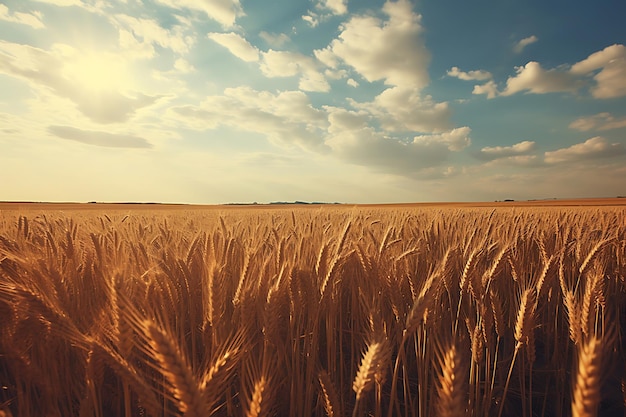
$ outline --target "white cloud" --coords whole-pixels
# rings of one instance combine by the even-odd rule
[[[530,36],[525,38],[521,40],[517,43],[516,44],[513,49],[515,53],[521,53],[525,47],[529,45],[538,41],[539,40],[537,36],[533,35]]]
[[[283,33],[278,34],[270,33],[265,31],[260,31],[259,36],[268,44],[273,47],[281,47],[286,43],[290,41],[289,36]]]
[[[41,29],[45,27],[42,21],[42,16],[41,12],[26,13],[20,12],[11,12],[6,5],[0,4],[0,20],[26,25],[31,27],[35,29]]]
[[[337,15],[341,15],[346,14],[348,10],[347,7],[348,0],[320,0],[317,5],[318,8],[324,8],[330,10],[333,14]]]
[[[618,143],[611,143],[605,138],[597,136],[584,141],[586,142],[573,145],[567,148],[564,148],[553,151],[545,152],[545,162],[550,164],[568,162],[583,161],[593,159],[611,157],[625,154],[626,150],[622,144]]]
[[[498,166],[496,167],[517,166],[522,167],[539,166],[543,165],[537,155],[513,155],[490,160],[484,164],[485,167]]]
[[[155,0],[160,3],[175,9],[180,9],[185,8],[204,12],[208,17],[217,21],[225,27],[230,27],[234,26],[237,18],[245,15],[242,8],[239,0]]]
[[[495,98],[498,93],[497,85],[492,79],[484,84],[480,85],[475,85],[473,89],[472,94],[479,95],[483,94],[487,95],[487,99],[491,99]]]
[[[325,112],[313,107],[305,93],[298,91],[286,91],[275,94],[265,91],[257,91],[247,87],[227,88],[222,96],[208,96],[200,106],[178,106],[171,109],[170,116],[182,126],[199,130],[211,130],[221,126],[225,126],[244,131],[263,134],[272,142],[281,146],[291,146],[296,145],[302,148],[319,152],[324,152],[325,148],[320,129],[325,129],[327,124]]]
[[[417,88],[392,87],[385,90],[375,98],[373,102],[361,103],[349,99],[352,106],[356,108],[366,110],[379,120],[382,127],[389,131],[398,132],[403,131],[426,132],[441,132],[451,128],[449,107],[447,102],[435,103],[430,96],[422,97]]]
[[[596,98],[606,99],[626,96],[626,46],[619,44],[615,44],[605,48],[601,51],[595,52],[585,59],[573,65],[570,71],[572,74],[583,75],[590,74],[597,70],[601,70],[593,77],[596,83],[591,89],[591,93]]]
[[[369,82],[382,80],[389,85],[406,87],[421,88],[428,84],[429,79],[427,68],[430,61],[430,55],[425,46],[422,37],[421,16],[413,13],[411,3],[407,0],[401,0],[394,2],[387,1],[383,7],[383,12],[389,17],[385,22],[373,16],[355,16],[341,26],[341,32],[338,38],[331,42],[327,50],[331,52],[345,63],[353,68]],[[330,59],[326,57],[322,61],[329,64]],[[329,52],[318,52],[327,56]]]
[[[140,18],[119,14],[112,19],[113,23],[119,27],[120,33],[120,45],[135,49],[139,49],[144,50],[148,53],[154,53],[150,45],[146,48],[145,44],[152,45],[152,44],[169,49],[179,54],[183,54],[187,53],[194,42],[193,37],[185,36],[182,26],[175,26],[170,30],[165,29],[158,24],[155,20]]]
[[[389,137],[383,133],[375,130],[369,126],[367,115],[361,112],[352,112],[344,109],[334,108],[328,108],[330,126],[328,130],[329,136],[326,142],[332,149],[335,156],[350,163],[369,167],[379,171],[396,175],[411,177],[429,174],[429,168],[438,167],[448,159],[451,153],[462,149],[468,145],[470,141],[469,137],[470,129],[466,127],[456,129],[436,135],[428,135],[416,136],[411,140]]]
[[[523,91],[527,91],[531,93],[540,94],[558,92],[573,92],[577,90],[581,84],[573,75],[567,72],[554,69],[550,70],[544,70],[538,62],[532,61],[523,66],[516,68],[517,75],[513,77],[508,77],[506,89],[500,94],[504,96],[511,95]]]
[[[319,24],[319,15],[311,11],[308,11],[307,14],[302,16],[302,20],[304,20],[310,27],[314,28],[318,26]]]
[[[351,78],[350,78],[346,81],[349,86],[356,88],[359,86],[359,83],[353,79]]]
[[[469,146],[471,142],[469,135],[472,130],[468,127],[459,127],[461,128],[456,128],[449,131],[438,134],[415,136],[412,143],[424,145],[441,144],[446,146],[449,151],[459,151]]]
[[[228,33],[209,33],[208,37],[217,43],[226,48],[234,55],[240,59],[247,62],[255,62],[259,60],[259,52],[257,48],[252,45],[245,39],[239,35],[233,32]]]
[[[616,118],[608,112],[604,112],[592,116],[582,117],[570,123],[569,127],[576,130],[583,131],[596,130],[601,131],[625,128],[626,126],[626,117]]]
[[[191,64],[186,60],[182,58],[180,58],[175,61],[174,66],[175,70],[180,71],[178,72],[186,74],[189,73],[194,72],[195,70],[194,66]]]
[[[123,134],[116,134],[108,132],[96,131],[88,131],[68,126],[49,126],[48,132],[58,137],[69,140],[80,142],[85,144],[104,147],[123,148],[151,148],[152,144],[143,138],[131,135]]]
[[[457,67],[452,67],[447,73],[448,76],[454,77],[458,78],[462,80],[475,80],[479,81],[491,79],[492,75],[490,72],[482,70],[475,70],[466,72],[462,71]]]
[[[262,52],[262,58],[260,66],[261,70],[266,77],[281,77],[300,76],[299,88],[305,91],[313,91],[326,92],[330,90],[330,87],[324,76],[318,70],[318,65],[314,58],[299,53],[286,51],[276,51],[271,49],[266,52]]]
[[[626,54],[626,46],[619,44],[615,44],[605,48],[602,50],[594,53],[585,59],[573,65],[570,71],[575,74],[579,74],[583,75],[593,71],[604,67],[616,59],[623,58]]]
[[[510,146],[483,147],[480,152],[479,156],[481,159],[485,159],[490,160],[502,158],[514,157],[522,155],[526,155],[534,150],[536,145],[534,141],[523,141]]]

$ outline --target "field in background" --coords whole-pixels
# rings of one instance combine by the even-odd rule
[[[198,206],[0,204],[0,414],[19,416],[268,416],[498,416],[625,415],[626,365],[624,327],[626,316],[626,198],[599,201],[592,200],[467,204],[367,206]]]

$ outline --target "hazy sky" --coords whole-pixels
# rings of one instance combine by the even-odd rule
[[[289,201],[368,202],[463,201],[626,195],[626,2],[611,0],[556,2],[551,1],[367,0],[0,0],[0,200],[73,201],[148,201],[202,203]]]

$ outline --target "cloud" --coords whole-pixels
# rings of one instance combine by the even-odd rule
[[[62,7],[77,6],[82,6],[83,4],[81,0],[33,0],[37,2],[50,4]]]
[[[507,81],[507,85],[501,95],[508,96],[523,91],[527,91],[530,93],[541,94],[557,92],[574,92],[580,87],[581,83],[571,74],[567,72],[554,69],[550,70],[544,70],[538,62],[532,61],[523,66],[516,67],[517,76],[509,77]]]
[[[145,57],[151,57],[155,54],[151,45],[157,45],[164,48],[169,49],[176,53],[181,54],[187,53],[195,41],[193,37],[189,36],[185,36],[183,28],[177,25],[168,30],[160,26],[158,22],[154,20],[143,18],[138,18],[122,14],[117,14],[110,21],[118,27],[119,33],[120,45],[131,49],[144,50]]]
[[[152,144],[142,138],[130,135],[115,134],[99,131],[87,131],[68,126],[48,126],[48,132],[58,137],[79,142],[90,145],[105,147],[122,148],[152,148]]]
[[[129,120],[137,110],[155,103],[161,97],[157,96],[149,96],[138,92],[132,93],[122,92],[107,88],[89,90],[87,86],[77,81],[76,77],[93,74],[76,74],[77,69],[81,66],[74,66],[86,55],[67,46],[55,44],[52,51],[48,51],[30,46],[0,41],[0,73],[26,81],[34,88],[45,88],[51,90],[57,95],[71,100],[79,111],[91,120],[98,123],[110,123],[123,122]]]
[[[247,62],[255,62],[259,60],[259,52],[257,48],[252,45],[245,39],[239,35],[233,32],[228,33],[209,33],[208,37],[217,43],[226,48],[234,55],[240,59]]]
[[[546,70],[538,62],[530,61],[524,66],[516,67],[516,75],[508,78],[505,89],[499,92],[495,83],[491,80],[482,85],[474,86],[473,94],[486,94],[488,98],[493,98],[498,95],[507,96],[522,92],[541,94],[560,92],[573,93],[588,85],[592,96],[601,99],[616,98],[626,96],[626,46],[619,44],[614,44],[590,55],[585,59],[571,66],[565,65],[552,69]],[[447,75],[456,76],[462,79],[470,78],[472,73],[464,73],[454,66]],[[590,85],[589,79],[590,75],[594,82]]]
[[[178,106],[170,109],[170,117],[179,123],[182,127],[200,130],[212,130],[224,125],[235,129],[265,135],[271,142],[281,146],[290,147],[296,145],[304,149],[324,153],[326,148],[323,142],[323,131],[326,127],[327,121],[325,112],[313,107],[305,93],[298,91],[286,91],[275,94],[265,91],[257,91],[245,86],[234,88],[227,88],[222,96],[209,96],[198,106]]]
[[[276,47],[281,47],[286,43],[290,41],[289,36],[283,33],[278,34],[270,33],[262,30],[259,34],[260,37],[271,46]]]
[[[193,65],[186,60],[182,58],[178,58],[174,63],[174,69],[181,73],[185,74],[190,73],[195,71],[195,69]]]
[[[490,72],[482,70],[475,70],[467,72],[460,71],[459,67],[452,67],[447,73],[448,76],[454,77],[458,78],[462,80],[478,80],[478,81],[491,79],[492,75]]]
[[[326,142],[332,149],[334,155],[342,160],[353,164],[370,167],[383,172],[410,177],[427,173],[429,168],[438,167],[448,159],[451,153],[462,149],[470,143],[469,134],[471,130],[467,127],[456,129],[436,135],[429,135],[415,136],[412,141],[387,136],[369,126],[366,114],[337,108],[329,108],[329,136]]]
[[[599,136],[596,136],[585,141],[585,142],[573,145],[567,148],[559,149],[555,151],[545,152],[545,162],[551,164],[567,162],[583,161],[592,159],[612,157],[625,154],[626,150],[622,144],[618,143],[609,143],[607,139]]]
[[[377,118],[384,129],[394,132],[408,131],[423,132],[441,132],[451,128],[449,107],[447,102],[438,103],[434,102],[431,96],[422,97],[418,89],[402,87],[392,87],[385,90],[375,98],[373,102],[361,103],[349,99],[352,106],[358,109],[365,110]]]
[[[619,44],[615,44],[605,48],[602,50],[594,53],[585,59],[573,65],[570,71],[574,74],[580,74],[582,75],[587,74],[595,70],[603,68],[615,60],[622,58],[626,55],[626,46]]]
[[[311,11],[308,11],[307,14],[302,16],[302,20],[303,20],[312,28],[316,28],[319,24],[319,15]]]
[[[513,49],[515,53],[521,53],[524,49],[527,46],[538,41],[539,40],[537,36],[533,35],[523,39],[516,43],[516,44]]]
[[[353,79],[351,78],[350,78],[346,81],[349,86],[356,88],[359,86],[359,83]]]
[[[389,1],[385,3],[382,10],[388,18],[384,21],[375,17],[365,15],[353,17],[341,26],[341,32],[337,39],[333,40],[325,52],[316,52],[326,55],[330,52],[347,65],[353,68],[369,82],[382,80],[389,85],[406,87],[421,88],[427,85],[429,81],[427,68],[430,61],[430,54],[426,48],[422,36],[421,16],[413,13],[411,3],[407,0],[399,0],[395,2]],[[327,57],[323,62],[331,66],[332,61]]]
[[[479,158],[485,160],[493,160],[503,158],[514,157],[527,154],[535,150],[535,141],[523,141],[510,146],[483,147],[478,155]]]
[[[31,27],[35,29],[41,29],[45,27],[41,19],[42,19],[43,15],[39,12],[28,13],[18,12],[11,12],[6,5],[0,3],[0,20],[26,25]]]
[[[537,155],[513,155],[490,160],[482,166],[487,167],[496,166],[500,168],[503,167],[517,166],[522,167],[537,166],[541,166],[542,162]]]
[[[615,44],[605,48],[601,51],[595,52],[585,59],[573,65],[570,71],[571,73],[581,75],[587,75],[599,70],[593,77],[596,83],[591,89],[592,97],[604,99],[626,96],[626,46],[619,44]]]
[[[225,27],[234,27],[237,18],[245,15],[242,8],[239,0],[155,0],[158,2],[169,7],[180,10],[184,8],[204,12],[209,18],[213,19],[221,24]]]
[[[326,9],[330,10],[333,14],[338,15],[342,15],[348,12],[347,6],[348,0],[319,0],[316,6],[317,8]]]
[[[494,99],[498,94],[497,84],[492,80],[491,80],[481,85],[475,85],[473,89],[472,94],[477,95],[486,94],[488,99]]]
[[[569,127],[576,130],[583,131],[596,130],[601,131],[625,128],[626,126],[626,117],[616,118],[606,111],[592,116],[582,117],[569,124]]]
[[[260,67],[264,75],[268,77],[281,77],[300,76],[299,88],[304,91],[311,91],[326,92],[331,89],[323,74],[318,71],[318,62],[313,58],[296,52],[282,51],[276,51],[271,49],[266,52],[262,52],[262,57]]]

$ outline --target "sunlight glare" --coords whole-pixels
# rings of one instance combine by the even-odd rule
[[[130,87],[131,83],[130,69],[127,62],[122,58],[110,53],[98,53],[90,52],[76,57],[67,63],[67,75],[69,80],[78,84],[87,91],[99,93],[102,92],[119,92]]]

